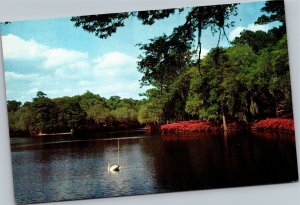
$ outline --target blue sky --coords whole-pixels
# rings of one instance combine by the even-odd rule
[[[117,95],[123,98],[130,98],[139,99],[139,93],[143,93],[148,87],[140,88],[139,81],[143,75],[137,71],[136,65],[137,57],[142,53],[135,45],[138,43],[146,43],[149,39],[165,33],[170,34],[175,26],[182,24],[185,20],[185,14],[174,15],[151,26],[144,26],[134,18],[126,20],[126,27],[119,28],[117,32],[107,39],[101,39],[87,32],[80,28],[75,28],[73,22],[68,18],[64,18],[44,20],[37,20],[13,22],[10,24],[1,26],[6,86],[7,100],[30,101],[36,95],[37,91],[42,91],[52,98],[57,97],[78,95],[83,93],[88,90],[107,98],[114,95]],[[264,6],[263,2],[254,3],[240,4],[239,7],[238,16],[230,18],[236,22],[235,27],[225,30],[231,40],[238,35],[242,30],[247,29],[255,31],[260,30],[266,31],[274,26],[278,26],[278,23],[263,26],[259,25],[254,25],[255,20],[261,15],[260,9]],[[213,47],[217,46],[217,36],[212,36],[210,29],[204,31],[202,36],[203,56]],[[221,46],[229,46],[225,38],[221,40]]]

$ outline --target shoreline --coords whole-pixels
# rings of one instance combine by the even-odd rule
[[[73,133],[71,132],[65,132],[61,133],[40,133],[36,136],[51,136],[66,135],[73,135]]]
[[[143,130],[147,132],[155,132],[163,134],[161,135],[172,134],[182,134],[208,132],[224,132],[222,124],[206,120],[190,120],[188,121],[180,121],[167,124],[147,124],[144,128],[138,127],[138,130],[142,131]],[[294,123],[293,119],[271,118],[266,119],[252,122],[248,124],[239,122],[231,122],[227,123],[228,132],[232,131],[251,130],[255,131],[282,132],[293,133],[295,132]],[[56,136],[71,136],[85,132],[82,130],[77,130],[75,133],[73,130],[69,132],[42,133],[34,134],[29,135],[33,137]],[[84,130],[92,133],[99,132],[103,133],[104,130],[108,133],[112,132],[125,131],[132,131],[127,129],[108,129],[101,130],[95,129],[97,130]],[[11,138],[16,137],[21,134],[10,134]]]

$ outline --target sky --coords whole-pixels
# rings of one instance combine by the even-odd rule
[[[5,25],[1,25],[1,29],[6,87],[7,100],[15,100],[23,102],[30,101],[35,97],[38,91],[43,91],[50,98],[79,95],[83,94],[87,90],[106,98],[117,95],[123,98],[141,99],[139,94],[146,91],[149,87],[140,87],[140,81],[142,74],[137,71],[138,56],[143,53],[135,44],[140,43],[147,43],[150,39],[163,34],[171,34],[173,28],[185,22],[185,15],[182,13],[160,21],[151,26],[144,26],[135,18],[127,19],[124,27],[118,29],[116,33],[106,39],[100,39],[93,34],[85,31],[81,28],[75,28],[69,17],[43,20],[20,21]],[[235,21],[235,26],[225,30],[231,41],[245,29],[254,31],[261,30],[266,31],[280,24],[276,23],[265,25],[253,25],[257,18],[262,14],[260,10],[264,5],[264,1],[255,3],[246,3],[238,5],[238,15],[229,19]],[[202,35],[202,57],[206,56],[210,49],[217,46],[217,35],[213,36],[209,28]],[[230,46],[228,42],[224,37],[219,44],[224,47]]]

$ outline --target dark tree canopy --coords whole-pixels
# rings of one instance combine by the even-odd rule
[[[7,106],[8,112],[14,112],[16,111],[21,107],[22,103],[15,100],[10,100],[12,101],[8,100],[7,102]]]
[[[117,28],[125,26],[126,19],[130,17],[135,17],[145,25],[152,25],[157,21],[167,18],[171,15],[175,15],[186,11],[186,19],[184,23],[173,29],[173,33],[168,36],[164,35],[151,39],[149,43],[143,44],[139,44],[140,48],[145,54],[140,56],[139,69],[144,75],[142,80],[142,84],[157,83],[160,79],[164,78],[170,74],[170,71],[179,74],[180,70],[184,68],[191,58],[191,49],[194,48],[198,54],[198,65],[200,65],[201,47],[201,37],[202,31],[210,27],[213,33],[219,32],[219,41],[222,36],[227,37],[225,30],[225,27],[229,27],[233,25],[233,22],[227,22],[230,16],[231,15],[237,15],[237,4],[225,4],[227,5],[206,6],[189,8],[169,9],[161,10],[143,11],[101,15],[74,17],[70,20],[74,22],[76,27],[81,27],[85,30],[92,33],[101,38],[106,38],[117,32]],[[169,62],[179,58],[172,66]],[[192,47],[196,44],[196,48]]]
[[[268,45],[274,43],[274,39],[272,35],[271,34],[260,30],[254,32],[249,30],[245,30],[241,32],[240,36],[235,38],[232,42],[233,45],[243,44],[247,44],[248,45],[257,53],[267,46]]]
[[[282,24],[277,28],[275,27],[270,30],[269,31],[270,34],[273,35],[274,41],[277,41],[281,39],[286,33],[286,23],[285,18],[284,1],[278,0],[276,1],[267,1],[261,11],[266,13],[259,17],[255,23],[258,24],[262,25],[274,22],[279,22]]]
[[[75,22],[75,27],[81,27],[85,30],[92,33],[101,38],[106,38],[110,36],[114,33],[117,32],[117,28],[125,26],[125,20],[130,17],[136,17],[145,25],[151,25],[155,23],[155,21],[169,17],[171,14],[175,13],[176,9],[169,9],[167,10],[159,10],[147,11],[133,12],[129,12],[110,14],[95,15],[85,16],[71,17],[71,21]],[[183,9],[178,10],[180,13]]]
[[[270,1],[266,2],[264,7],[260,10],[263,12],[266,12],[267,14],[268,15],[264,14],[257,19],[256,23],[259,24],[267,24],[276,21],[278,21],[284,24],[285,24],[285,16],[284,1],[282,0],[276,0],[274,1]]]

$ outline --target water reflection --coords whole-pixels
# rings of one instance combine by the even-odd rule
[[[207,134],[201,133],[190,135],[150,136],[146,136],[143,131],[137,132],[111,133],[77,136],[75,141],[70,137],[50,138],[12,139],[12,155],[14,176],[15,194],[18,203],[28,203],[105,197],[190,190],[278,183],[294,181],[298,179],[294,136],[271,133],[228,133],[224,135],[216,133]],[[117,139],[120,138],[119,143],[120,160],[121,170],[116,174],[107,174],[107,162],[117,162],[118,153]]]

